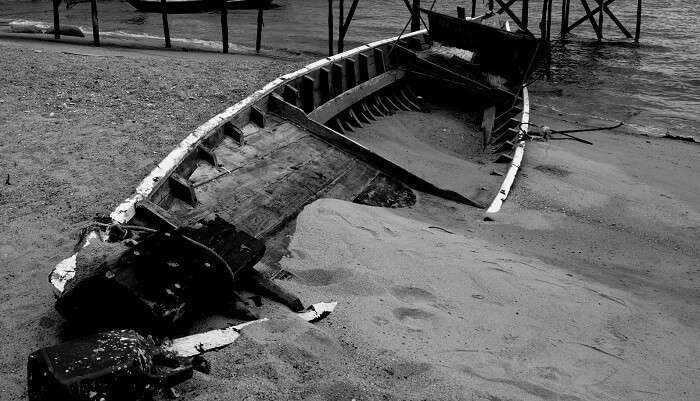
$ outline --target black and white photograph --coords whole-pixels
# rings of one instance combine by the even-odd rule
[[[700,401],[700,124],[700,4],[686,0],[0,0],[0,400],[5,401],[327,401],[463,400],[468,401]]]

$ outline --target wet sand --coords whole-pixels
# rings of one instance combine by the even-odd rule
[[[406,209],[382,209],[323,199],[305,208],[290,236],[289,254],[277,262],[291,277],[282,284],[300,294],[306,303],[338,300],[336,312],[319,324],[306,324],[278,305],[266,301],[256,311],[272,321],[247,328],[234,346],[208,354],[213,369],[178,387],[184,400],[247,399],[435,399],[694,400],[700,398],[696,376],[700,368],[698,261],[700,210],[698,145],[663,139],[601,132],[580,135],[595,143],[594,147],[570,141],[529,142],[523,165],[511,196],[494,222],[483,222],[481,211],[419,193],[417,205]],[[82,224],[98,213],[106,213],[132,191],[135,185],[190,129],[280,74],[304,62],[259,57],[76,46],[33,41],[0,42],[7,87],[0,99],[1,176],[10,175],[10,184],[0,188],[0,256],[3,268],[0,292],[2,299],[0,383],[3,399],[17,400],[26,398],[25,357],[34,349],[60,341],[66,325],[55,311],[46,277],[55,262],[69,254]],[[536,108],[532,121],[562,129],[571,126],[554,114],[539,114]],[[98,70],[111,76],[107,81],[94,76]]]

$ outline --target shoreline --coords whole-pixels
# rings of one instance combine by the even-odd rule
[[[661,138],[625,135],[620,132],[582,134],[594,147],[566,141],[529,143],[512,192],[493,222],[482,222],[482,212],[420,193],[415,208],[383,209],[325,200],[307,206],[290,236],[289,254],[278,262],[294,279],[282,283],[311,301],[334,297],[342,302],[329,318],[315,325],[297,322],[280,306],[266,301],[258,311],[276,321],[248,328],[234,346],[206,355],[212,364],[212,375],[196,374],[194,379],[178,387],[184,400],[255,397],[265,399],[434,398],[435,394],[480,398],[548,399],[688,399],[700,397],[692,378],[699,368],[698,266],[700,218],[697,170],[700,166],[689,145]],[[55,310],[46,276],[56,262],[69,254],[82,223],[98,213],[105,213],[132,193],[139,181],[194,127],[274,79],[309,62],[304,56],[292,61],[263,56],[91,46],[0,38],[0,50],[12,56],[1,62],[11,79],[0,103],[3,143],[0,173],[10,172],[11,184],[0,189],[0,222],[8,229],[0,233],[0,258],[8,269],[1,275],[3,359],[0,363],[0,390],[12,400],[26,397],[25,364],[28,353],[70,335]],[[543,125],[559,117],[537,110],[538,92],[532,93],[533,120]],[[110,80],[97,78],[101,69]]]

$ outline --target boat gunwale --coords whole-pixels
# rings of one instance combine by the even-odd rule
[[[517,142],[512,160],[503,182],[497,194],[485,213],[486,218],[490,218],[493,214],[498,213],[509,194],[516,176],[519,170],[524,155],[525,141],[528,132],[530,112],[529,107],[529,94],[527,88],[523,87],[522,91],[523,105],[520,124],[518,126],[518,135],[516,139]]]

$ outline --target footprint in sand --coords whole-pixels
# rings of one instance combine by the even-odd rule
[[[393,314],[401,321],[405,320],[409,318],[419,320],[423,320],[431,318],[433,314],[418,308],[412,308],[400,307],[393,310]]]
[[[307,285],[314,286],[327,286],[344,280],[353,274],[347,269],[336,269],[332,270],[318,269],[309,269],[307,270],[296,270],[292,271],[293,275],[300,279],[301,282]]]
[[[430,292],[424,289],[418,287],[408,286],[395,286],[390,288],[390,292],[398,299],[404,302],[409,303],[424,303],[436,301],[437,297]]]

